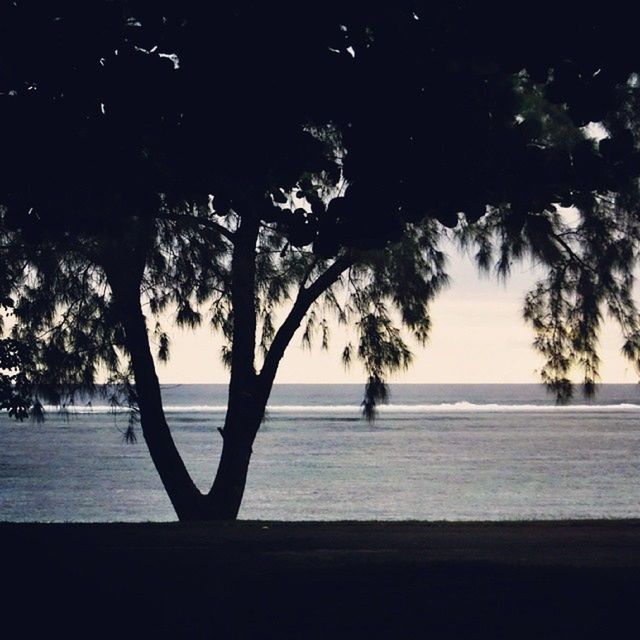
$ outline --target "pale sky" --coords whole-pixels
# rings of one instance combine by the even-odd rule
[[[452,251],[448,268],[452,284],[437,298],[432,307],[432,330],[430,343],[425,347],[414,345],[414,363],[407,372],[394,376],[392,381],[402,383],[539,383],[536,371],[543,363],[532,347],[533,333],[520,317],[525,294],[537,278],[532,265],[516,266],[507,284],[497,282],[496,277],[479,275],[470,258]],[[172,340],[171,358],[168,364],[157,364],[161,383],[227,383],[228,375],[219,358],[221,339],[206,327],[194,331],[173,329],[170,333]],[[344,329],[334,325],[329,352],[323,352],[318,345],[311,351],[301,347],[301,331],[293,340],[281,364],[276,383],[364,383],[365,375],[361,367],[355,363],[346,371],[339,358],[347,339]],[[632,383],[637,381],[633,367],[621,355],[622,337],[613,322],[606,322],[600,341],[601,383]]]

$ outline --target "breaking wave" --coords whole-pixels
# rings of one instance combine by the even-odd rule
[[[461,401],[452,403],[424,404],[388,404],[379,406],[380,413],[494,413],[583,412],[640,412],[640,404],[625,403],[611,404],[581,404],[571,405],[535,404],[522,404],[474,403]],[[288,413],[309,414],[328,413],[335,414],[359,412],[361,406],[352,404],[338,405],[295,405],[269,405],[266,411],[270,413]],[[125,407],[113,407],[105,405],[74,405],[65,407],[49,406],[45,407],[45,411],[53,413],[66,412],[73,414],[94,414],[125,413],[130,410]],[[164,407],[165,413],[220,413],[226,411],[226,405],[168,405]]]

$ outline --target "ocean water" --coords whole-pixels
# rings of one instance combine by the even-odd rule
[[[273,391],[267,416],[256,441],[240,518],[249,519],[324,520],[349,519],[477,520],[640,517],[640,388],[635,385],[602,385],[596,398],[588,402],[578,396],[572,404],[559,407],[540,385],[394,385],[390,400],[373,424],[360,418],[361,385],[277,385]],[[139,432],[138,444],[126,445],[122,438],[128,416],[112,413],[95,398],[92,407],[78,405],[65,415],[51,409],[44,424],[14,422],[0,414],[0,521],[159,521],[176,519]],[[194,479],[202,490],[208,489],[213,479],[222,442],[216,428],[223,424],[227,387],[220,385],[165,386],[163,396],[174,438]]]

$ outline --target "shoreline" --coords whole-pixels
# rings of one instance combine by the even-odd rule
[[[4,609],[33,635],[54,628],[76,637],[85,633],[96,638],[117,633],[122,637],[296,637],[404,637],[430,632],[435,637],[614,637],[637,619],[637,604],[640,600],[640,519],[612,520],[470,522],[389,521],[385,522],[293,522],[243,521],[219,524],[144,523],[68,523],[62,524],[0,523],[1,562],[11,588]]]

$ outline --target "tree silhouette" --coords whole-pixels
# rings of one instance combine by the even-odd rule
[[[3,379],[3,397],[62,400],[80,391],[97,391],[98,370],[105,369],[139,412],[144,440],[180,520],[235,518],[240,507],[251,453],[281,358],[299,326],[304,323],[304,340],[328,345],[328,316],[355,327],[358,340],[342,349],[344,363],[359,357],[368,373],[363,410],[369,418],[386,395],[386,377],[412,361],[401,326],[425,343],[429,332],[429,303],[447,281],[440,243],[450,227],[476,253],[480,266],[507,273],[512,262],[529,253],[547,268],[548,278],[527,299],[525,314],[537,333],[536,346],[548,359],[543,378],[562,397],[569,395],[568,369],[580,363],[589,390],[597,377],[596,341],[603,304],[616,316],[626,335],[626,354],[638,361],[638,317],[630,294],[638,239],[635,213],[638,154],[635,147],[637,86],[633,60],[624,48],[630,28],[624,19],[595,20],[544,2],[525,24],[505,14],[500,22],[488,5],[409,2],[364,9],[330,1],[316,14],[287,3],[238,2],[204,9],[201,2],[101,2],[86,4],[16,2],[4,7],[0,45],[0,124],[4,149],[0,178],[2,214],[0,297],[12,306],[15,319],[7,349],[19,348],[18,377]],[[204,495],[195,487],[174,444],[163,409],[152,344],[160,361],[169,356],[169,338],[156,318],[171,308],[178,324],[188,327],[208,321],[226,340],[222,355],[231,372],[221,459],[210,491]],[[576,226],[565,223],[557,205],[576,207],[581,220]],[[599,122],[609,136],[599,143],[589,136],[588,123]],[[541,52],[540,33],[548,37]]]

